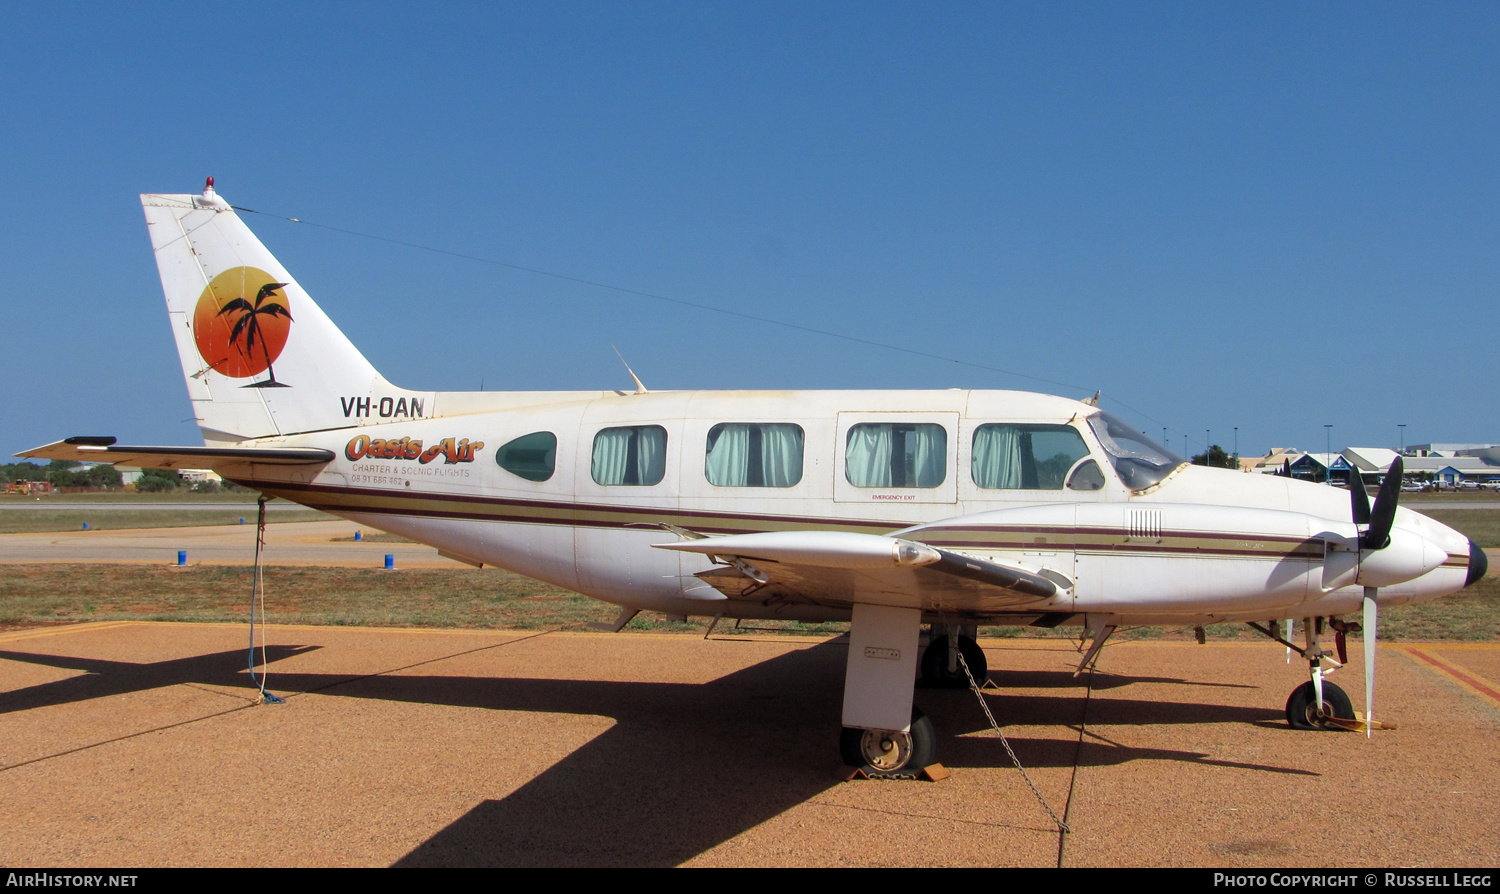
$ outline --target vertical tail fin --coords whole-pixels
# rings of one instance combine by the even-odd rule
[[[190,398],[206,442],[212,443],[351,426],[379,419],[421,418],[433,404],[433,394],[396,389],[386,381],[214,191],[211,177],[202,195],[145,195],[141,197]]]

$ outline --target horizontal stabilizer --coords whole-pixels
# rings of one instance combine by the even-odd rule
[[[327,449],[299,447],[204,447],[182,446],[130,446],[114,444],[114,438],[88,436],[67,439],[17,454],[25,458],[120,464],[143,468],[170,469],[212,469],[232,464],[313,465],[327,463],[335,458],[335,454]]]

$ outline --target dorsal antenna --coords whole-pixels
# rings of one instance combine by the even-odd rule
[[[637,375],[633,371],[621,353],[615,345],[611,344],[611,346],[619,358],[637,387],[636,394],[642,394],[649,393],[649,389],[645,386]]]

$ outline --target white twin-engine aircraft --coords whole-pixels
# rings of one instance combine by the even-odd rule
[[[1339,636],[1357,627],[1338,616],[1363,611],[1368,713],[1371,706],[1376,609],[1453,593],[1484,576],[1486,555],[1462,534],[1398,505],[1400,469],[1387,476],[1372,506],[1357,477],[1351,493],[1300,481],[1192,466],[1088,401],[1009,391],[443,392],[407,391],[387,383],[216,193],[211,180],[202,195],[144,195],[142,200],[192,404],[206,447],[121,446],[113,438],[73,437],[20,455],[161,468],[210,468],[237,483],[438,547],[446,556],[504,568],[622,606],[616,631],[642,609],[679,616],[852,621],[843,706],[842,757],[872,775],[911,775],[935,761],[933,726],[912,704],[916,679],[948,686],[987,674],[984,654],[973,641],[979,625],[1082,625],[1092,636],[1081,670],[1120,625],[1246,621],[1279,640],[1275,619],[1302,618],[1310,679],[1287,701],[1287,720],[1299,729],[1356,725],[1349,697],[1323,678],[1340,662],[1318,644],[1326,619]]]

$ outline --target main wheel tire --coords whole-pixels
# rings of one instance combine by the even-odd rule
[[[1316,692],[1313,682],[1309,681],[1294,689],[1286,703],[1286,715],[1289,726],[1294,729],[1307,730],[1338,730],[1344,728],[1328,720],[1329,716],[1352,721],[1355,717],[1352,703],[1347,694],[1338,686],[1325,681],[1322,688],[1326,715],[1319,715]]]
[[[950,673],[948,666],[951,637],[941,636],[932,639],[921,659],[921,679],[924,685],[935,688],[966,688],[969,684],[961,666]],[[987,660],[984,652],[973,639],[965,636],[958,636],[959,651],[977,683],[983,685],[988,676]]]
[[[935,761],[935,734],[930,721],[920,710],[914,708],[909,732],[904,733],[844,727],[841,734],[840,747],[845,765],[859,768],[868,776],[877,777],[914,776]]]

